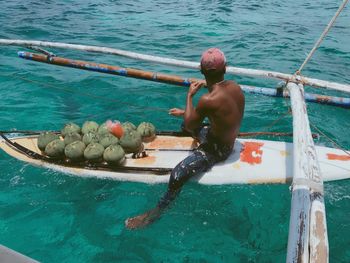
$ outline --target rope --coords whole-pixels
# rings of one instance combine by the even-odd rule
[[[316,50],[319,46],[333,25],[336,19],[347,4],[348,0],[344,0],[331,20],[321,35],[304,61],[297,72],[295,73],[300,74],[304,67],[308,62],[311,58]]]
[[[267,126],[263,127],[262,131],[263,129],[263,131],[267,131],[274,126],[288,115],[292,114],[291,113],[291,107],[290,109],[289,107],[287,112],[280,115],[280,117]]]
[[[345,153],[350,156],[350,153],[343,148],[336,142],[333,140],[328,136],[324,133],[316,126],[309,121],[310,125],[315,129],[322,135],[332,143],[335,148],[341,150]]]

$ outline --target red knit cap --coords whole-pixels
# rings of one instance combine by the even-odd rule
[[[226,59],[224,54],[220,49],[216,48],[211,48],[203,52],[201,59],[201,69],[205,71],[217,71],[222,70],[225,68],[226,64]]]

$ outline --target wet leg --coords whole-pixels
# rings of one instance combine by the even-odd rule
[[[180,192],[183,185],[192,177],[200,174],[206,171],[213,166],[215,162],[213,157],[211,158],[201,151],[196,150],[196,151],[181,162],[174,168],[171,174],[168,186],[168,189],[155,208],[141,215],[126,220],[126,227],[133,229],[144,227],[158,219],[163,211],[167,208]]]

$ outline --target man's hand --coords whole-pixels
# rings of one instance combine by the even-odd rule
[[[180,117],[178,116],[183,116],[185,112],[183,109],[175,108],[173,108],[169,110],[169,114],[175,116]]]
[[[199,82],[195,82],[191,83],[190,87],[188,91],[188,96],[193,97],[198,91],[205,83],[204,81],[197,81]]]

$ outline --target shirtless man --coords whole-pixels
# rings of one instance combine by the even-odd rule
[[[167,191],[155,208],[141,215],[126,220],[126,227],[133,229],[143,227],[158,219],[162,213],[176,197],[180,191],[182,186],[192,177],[205,172],[218,162],[226,160],[232,152],[235,140],[238,134],[244,111],[245,99],[239,85],[232,81],[224,80],[224,75],[226,71],[226,59],[222,51],[216,48],[211,48],[203,53],[201,60],[201,73],[205,76],[207,88],[209,92],[202,96],[199,101],[197,107],[194,107],[192,101],[194,96],[197,92],[205,83],[201,82],[192,83],[187,94],[186,109],[184,110],[175,108],[170,110],[169,114],[176,116],[183,116],[184,120],[184,129],[200,142],[199,147],[190,155],[177,165],[172,171],[169,182]],[[202,123],[205,117],[209,119],[210,125],[204,127]]]

